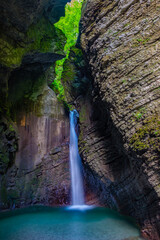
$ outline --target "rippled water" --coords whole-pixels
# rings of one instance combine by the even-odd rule
[[[1,213],[0,218],[0,240],[118,240],[127,239],[131,237],[138,237],[134,239],[139,239],[139,230],[135,224],[132,220],[121,215],[111,210],[104,208],[96,208],[88,210],[79,211],[74,209],[70,210],[66,208],[57,208],[45,207],[38,206],[19,210],[15,210],[10,212]]]

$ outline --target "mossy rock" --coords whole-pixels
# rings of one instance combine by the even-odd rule
[[[75,67],[71,62],[70,60],[66,60],[63,67],[62,79],[62,83],[64,84],[66,83],[71,84],[73,82],[76,75],[76,71]]]
[[[0,63],[1,65],[13,68],[20,66],[23,56],[27,53],[35,51],[44,52],[52,52],[62,54],[64,54],[63,49],[66,39],[65,35],[62,32],[62,31],[54,27],[55,26],[48,21],[45,17],[43,17],[38,20],[36,24],[31,25],[26,33],[26,39],[19,45],[18,43],[14,43],[9,39],[2,35],[0,39]]]
[[[82,123],[86,122],[87,118],[86,106],[84,105],[82,105],[79,116],[80,123]]]
[[[144,120],[142,126],[136,130],[136,131],[135,135],[134,133],[130,140],[130,146],[136,151],[144,151],[149,149],[152,151],[160,152],[160,120],[158,116],[159,115],[154,115],[151,117],[149,117]]]

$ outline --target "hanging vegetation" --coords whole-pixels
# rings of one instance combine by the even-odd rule
[[[61,78],[63,70],[63,65],[66,59],[68,59],[71,47],[74,46],[75,46],[78,36],[79,32],[79,23],[81,16],[81,11],[83,0],[72,0],[71,2],[66,4],[65,11],[65,17],[61,17],[59,21],[54,26],[62,31],[65,35],[67,39],[66,43],[64,47],[64,51],[66,55],[62,60],[58,60],[56,63],[55,69],[56,77],[53,82],[52,85],[53,85],[53,89],[57,95],[57,98],[62,101],[65,101],[64,96],[64,90],[63,86],[61,82]]]

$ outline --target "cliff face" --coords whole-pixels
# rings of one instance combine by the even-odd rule
[[[159,167],[160,147],[160,95],[159,64],[160,57],[159,44],[159,13],[160,1],[117,1],[89,0],[85,5],[82,19],[81,34],[81,44],[88,63],[93,80],[93,85],[92,100],[83,102],[80,115],[81,130],[80,147],[80,151],[86,167],[86,175],[91,188],[97,186],[97,192],[101,199],[101,203],[117,209],[136,218],[140,225],[144,236],[149,239],[160,239],[159,225],[160,183]]]
[[[12,152],[11,144],[13,145],[17,144],[14,150],[14,159],[9,158],[10,161],[5,161],[4,156],[1,156],[1,162],[6,166],[0,176],[0,187],[1,191],[0,198],[0,209],[26,206],[32,204],[57,205],[65,205],[70,203],[70,182],[69,163],[68,159],[69,153],[69,124],[68,117],[65,112],[62,104],[58,102],[55,93],[48,87],[44,77],[37,89],[34,87],[34,95],[30,95],[30,98],[23,101],[17,105],[13,106],[14,119],[14,123],[10,124],[9,136],[6,133],[6,142],[4,137],[2,134],[2,140],[5,146],[10,146]],[[12,78],[12,88],[10,85],[10,90],[12,90],[11,99],[20,92],[20,94],[22,90],[16,74],[16,83]],[[15,138],[15,132],[17,133],[18,139]],[[36,98],[33,102],[33,97]]]
[[[17,1],[11,0],[6,2],[4,1],[0,1],[1,16],[0,17],[0,95],[1,99],[0,108],[0,112],[5,112],[8,107],[8,80],[12,71],[18,68],[22,65],[26,64],[30,64],[30,68],[38,63],[41,69],[44,69],[44,64],[46,68],[46,63],[49,63],[48,66],[52,64],[57,60],[62,58],[64,53],[63,50],[64,43],[66,39],[64,35],[61,31],[55,28],[53,24],[62,16],[64,15],[64,7],[67,1],[68,0],[54,1],[56,0],[40,1]],[[52,56],[48,54],[52,52]]]
[[[32,204],[62,205],[69,204],[70,200],[70,180],[68,156],[69,156],[68,146],[69,136],[69,123],[67,114],[62,103],[58,102],[55,93],[47,86],[48,76],[52,76],[53,66],[56,60],[62,59],[63,55],[63,49],[66,39],[60,30],[56,29],[53,24],[64,14],[64,6],[68,1],[64,0],[58,1],[53,0],[45,1],[11,1],[8,2],[0,1],[1,14],[0,19],[0,41],[1,45],[0,62],[0,96],[1,100],[0,107],[0,209],[3,209],[26,206]]]

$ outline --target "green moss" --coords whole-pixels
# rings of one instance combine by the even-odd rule
[[[5,66],[9,67],[14,66],[19,66],[21,62],[22,58],[22,57],[26,51],[26,49],[22,47],[16,47],[12,45],[12,44],[8,42],[4,39],[0,39],[0,63]]]
[[[137,118],[135,119],[141,119],[143,115],[142,113],[138,112],[133,115]]]
[[[133,114],[136,119],[138,120],[142,119],[143,115],[146,113],[146,109],[144,108],[140,108],[137,112]]]
[[[135,150],[146,150],[150,148],[152,150],[160,152],[160,126],[158,118],[158,116],[154,116],[148,118],[143,121],[143,124],[141,128],[137,129],[135,134],[131,137],[130,142],[130,146]]]
[[[9,67],[13,67],[18,66],[21,64],[22,58],[26,53],[33,51],[47,52],[50,51],[62,54],[63,52],[63,47],[65,43],[66,39],[64,35],[61,31],[62,30],[58,29],[51,24],[48,20],[43,17],[44,18],[40,18],[36,24],[32,24],[29,28],[26,34],[26,41],[20,46],[14,44],[9,40],[1,37],[0,42],[0,63],[5,66]]]
[[[127,82],[128,81],[124,79],[123,78],[122,83],[126,84]]]
[[[81,108],[81,110],[79,115],[79,119],[81,123],[86,121],[87,120],[86,117],[87,116],[86,109],[85,105],[84,104]]]
[[[19,112],[24,111],[27,113],[32,112],[34,112],[38,117],[43,115],[42,114],[42,110],[43,100],[42,100],[45,93],[43,92],[46,85],[47,85],[46,80],[46,75],[41,73],[35,72],[31,73],[33,74],[24,74],[23,81],[21,81],[21,73],[19,76],[17,73],[17,77],[16,79],[13,83],[9,90],[9,95],[8,99],[10,108],[10,115],[13,120],[13,121],[17,121],[19,114]]]
[[[129,23],[128,23],[123,26],[126,27],[130,25]]]
[[[118,31],[112,34],[115,36],[118,35],[119,32]]]
[[[145,39],[136,39],[138,43],[140,43],[144,45],[151,39],[147,38]]]
[[[72,82],[74,79],[76,74],[75,71],[74,65],[72,64],[71,63],[68,59],[66,62],[65,60],[63,71],[62,77],[63,83],[68,82]]]
[[[76,57],[82,57],[83,55],[82,50],[74,46],[71,48],[72,53],[73,51]]]
[[[15,128],[14,127],[10,122],[9,127],[9,131],[10,131],[13,132],[11,131],[15,132]]]
[[[133,47],[137,47],[141,45],[146,45],[147,43],[150,39],[151,38],[146,38],[142,39],[140,38],[136,38],[138,39],[133,39]]]
[[[27,37],[29,42],[30,40],[30,44],[27,51],[38,50],[42,52],[46,52],[53,51],[53,46],[55,48],[56,45],[56,49],[54,49],[54,52],[59,53],[61,53],[63,49],[63,45],[65,41],[64,37],[60,30],[54,27],[48,20],[43,17],[38,21],[36,25],[35,24],[31,25],[27,33]],[[52,45],[53,41],[54,42],[54,46]]]

